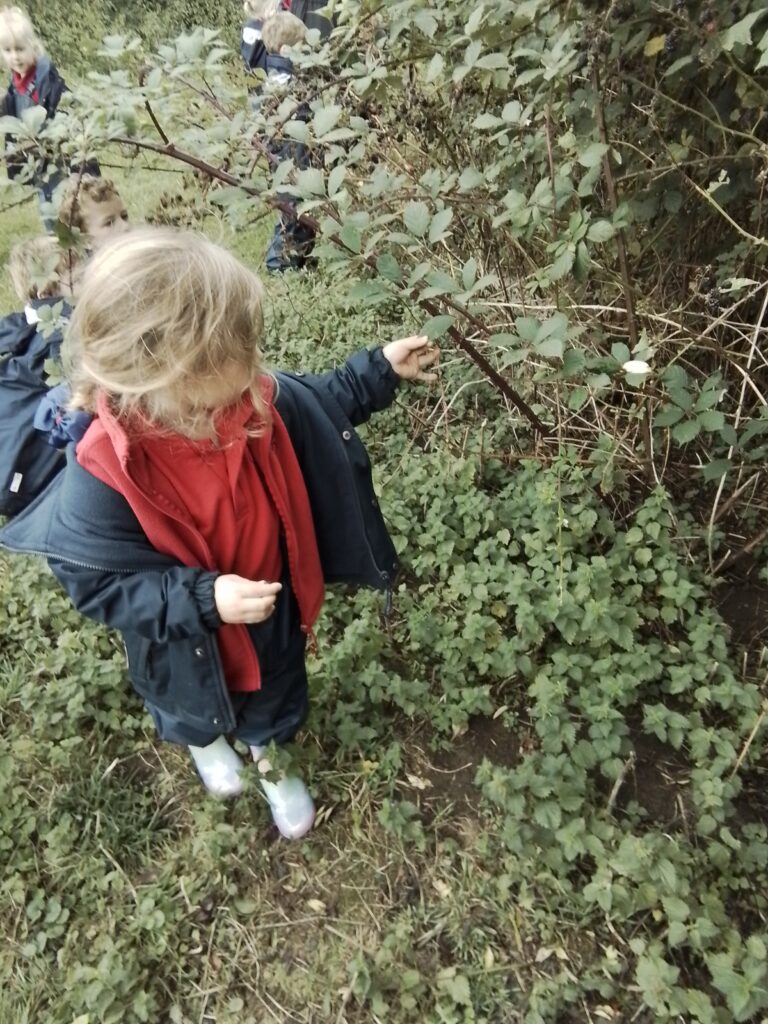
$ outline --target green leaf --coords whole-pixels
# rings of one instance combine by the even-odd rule
[[[660,1008],[665,1001],[670,991],[672,985],[676,982],[679,975],[679,969],[671,965],[657,955],[641,957],[638,962],[636,978],[644,1002],[652,1009]]]
[[[429,38],[433,38],[438,26],[438,22],[434,15],[428,8],[422,7],[417,7],[411,13],[411,17],[414,24],[422,34]]]
[[[340,164],[334,167],[330,172],[328,176],[328,193],[329,197],[335,196],[340,190],[346,175],[346,167]]]
[[[562,337],[552,336],[535,343],[534,348],[539,355],[545,358],[562,358],[564,347],[564,340]]]
[[[559,280],[569,272],[573,266],[575,258],[575,247],[569,245],[555,260],[548,269],[548,275],[551,281],[555,281]]]
[[[699,422],[695,419],[691,419],[679,423],[671,429],[672,436],[677,443],[684,444],[690,442],[697,436],[700,430]]]
[[[452,208],[447,207],[435,213],[430,225],[428,238],[431,243],[435,243],[441,240],[445,237],[447,228],[453,217],[453,212]]]
[[[460,175],[458,184],[461,191],[469,191],[485,182],[485,176],[479,170],[474,167],[467,167]]]
[[[310,134],[308,124],[299,120],[290,120],[284,127],[285,134],[296,141],[303,143],[308,143]]]
[[[336,127],[342,112],[341,105],[332,104],[321,108],[315,112],[312,121],[312,125],[314,133],[317,138],[321,138]]]
[[[411,233],[419,237],[425,235],[430,225],[431,219],[430,211],[424,202],[417,201],[411,201],[406,206],[403,212],[403,221],[405,225]]]
[[[425,78],[427,82],[432,82],[442,74],[445,64],[445,60],[441,54],[435,54],[432,58],[425,73]]]
[[[465,290],[470,290],[474,284],[477,278],[477,262],[474,257],[470,257],[464,265],[461,272],[462,278],[462,283]]]
[[[586,358],[584,352],[578,349],[571,348],[564,355],[561,372],[564,377],[571,377],[581,373],[584,369],[586,364]]]
[[[604,243],[611,239],[615,234],[615,230],[612,224],[606,220],[599,220],[592,223],[589,227],[587,234],[588,240],[597,243]]]
[[[617,342],[612,345],[611,350],[611,355],[614,360],[621,365],[630,360],[630,356],[631,356],[629,348],[625,343]]]
[[[747,15],[729,28],[720,34],[720,42],[723,49],[729,52],[733,50],[734,46],[739,45],[749,46],[751,43],[751,31],[756,21],[764,15],[768,10],[768,8],[763,8]]]
[[[720,410],[711,409],[703,412],[698,415],[698,422],[704,430],[711,432],[721,430],[725,423],[725,416]]]
[[[578,155],[578,161],[583,167],[590,168],[598,166],[607,152],[609,147],[605,143],[594,142]]]
[[[322,170],[318,168],[308,168],[303,170],[298,171],[296,176],[297,182],[297,187],[301,196],[305,197],[310,196],[325,196],[325,180]]]
[[[383,277],[389,281],[397,283],[401,280],[402,276],[401,270],[397,261],[391,254],[385,253],[378,257],[376,261],[377,272]]]
[[[480,57],[476,62],[476,66],[483,69],[494,70],[509,67],[509,60],[508,56],[499,52],[492,52]]]
[[[494,115],[488,113],[484,113],[477,116],[473,122],[473,127],[480,130],[496,128],[504,124],[502,119]]]
[[[455,321],[454,316],[443,314],[431,318],[421,327],[421,332],[431,339],[438,338],[445,334]]]
[[[680,421],[684,415],[684,411],[675,405],[667,404],[661,410],[654,418],[655,425],[662,428],[671,426]]]
[[[362,245],[361,235],[359,229],[352,224],[345,224],[339,232],[339,237],[344,246],[354,254],[360,254]]]

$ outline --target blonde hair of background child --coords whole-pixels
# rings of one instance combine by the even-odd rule
[[[307,29],[305,24],[297,17],[289,12],[282,11],[269,17],[262,26],[262,42],[268,54],[279,54],[284,46],[295,46],[301,43],[306,39]]]
[[[29,18],[21,8],[14,6],[0,8],[0,46],[11,44],[28,47],[34,54],[37,59],[44,53],[44,47]]]
[[[87,225],[83,209],[84,201],[95,203],[103,203],[115,198],[119,199],[120,195],[115,185],[111,180],[87,174],[70,179],[68,184],[58,212],[58,222],[69,228],[75,228],[83,232],[87,232]]]
[[[263,291],[259,279],[229,252],[196,233],[163,227],[135,229],[104,245],[85,268],[67,340],[66,361],[73,387],[72,407],[95,412],[99,391],[105,392],[113,412],[120,418],[141,418],[154,427],[195,439],[216,438],[216,414],[249,391],[256,415],[255,434],[261,430],[269,415],[261,390],[265,371],[260,346],[263,335]],[[216,407],[211,407],[207,388],[220,396]]]
[[[263,21],[276,13],[277,9],[277,4],[276,0],[244,0],[243,7],[246,16]]]
[[[20,301],[25,302],[72,293],[72,276],[74,253],[62,251],[56,239],[48,235],[42,235],[18,243],[13,247],[9,255],[8,268],[14,290]]]

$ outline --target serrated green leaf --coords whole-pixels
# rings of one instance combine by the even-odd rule
[[[339,164],[332,169],[328,176],[328,184],[327,186],[329,198],[335,196],[340,190],[346,175],[346,166]]]
[[[464,265],[461,272],[462,276],[462,283],[465,290],[470,290],[476,281],[477,275],[477,261],[471,256]]]
[[[443,71],[445,64],[445,60],[441,54],[435,54],[432,58],[425,73],[425,78],[427,82],[432,82],[440,76]]]
[[[725,423],[725,416],[720,410],[710,409],[703,412],[698,415],[698,421],[703,429],[709,432],[721,430]]]
[[[473,167],[468,167],[461,173],[458,183],[461,191],[468,191],[484,183],[486,178],[479,170]]]
[[[430,318],[422,327],[420,333],[424,334],[431,339],[439,338],[448,331],[448,330],[454,323],[455,319],[452,315],[442,314]]]
[[[678,407],[672,404],[667,404],[656,415],[654,419],[654,424],[660,428],[669,427],[680,421],[684,415],[684,411]]]
[[[341,106],[336,104],[331,104],[317,110],[312,119],[312,126],[314,133],[317,138],[321,138],[336,127],[342,112]]]
[[[411,201],[406,206],[403,212],[403,222],[410,232],[420,238],[425,235],[431,223],[431,215],[429,210],[425,203],[418,201]]]
[[[504,123],[501,118],[488,113],[484,113],[477,116],[473,122],[473,127],[479,130],[493,129],[503,125]]]
[[[325,181],[323,173],[319,168],[308,168],[303,170],[298,171],[296,176],[297,184],[297,188],[301,196],[325,196]]]
[[[555,335],[534,343],[535,351],[544,358],[562,358],[564,347],[564,339]]]
[[[493,52],[484,55],[476,61],[476,67],[489,70],[495,70],[509,67],[509,59],[507,55],[499,52]]]
[[[671,434],[675,441],[681,444],[689,443],[697,436],[700,430],[699,422],[695,419],[681,421],[671,429]]]
[[[720,42],[723,49],[729,52],[737,45],[749,46],[751,42],[751,32],[755,22],[768,11],[765,7],[757,11],[754,11],[744,17],[720,34]]]
[[[583,167],[590,168],[598,166],[607,152],[609,147],[605,143],[594,142],[578,155],[578,161]]]
[[[358,228],[352,224],[345,224],[338,233],[341,241],[348,250],[355,254],[361,253],[362,243],[361,234]]]
[[[617,342],[612,345],[611,350],[611,356],[619,365],[623,365],[625,362],[629,361],[631,356],[629,347],[625,343]]]
[[[612,224],[606,220],[599,220],[590,224],[587,233],[588,240],[597,243],[604,243],[611,239],[615,234],[615,230]]]
[[[452,208],[446,207],[435,214],[430,224],[428,238],[431,243],[435,243],[441,240],[445,237],[447,228],[453,217],[453,212]]]
[[[575,247],[569,245],[555,260],[547,270],[550,280],[555,281],[559,280],[569,272],[573,266],[575,258]]]
[[[398,263],[393,255],[386,253],[378,257],[376,261],[377,272],[387,280],[396,283],[401,280],[402,274]]]

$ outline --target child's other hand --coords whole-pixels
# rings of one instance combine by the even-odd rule
[[[401,379],[432,381],[438,380],[437,374],[424,372],[425,368],[437,362],[439,358],[439,350],[429,340],[427,336],[413,336],[389,343],[383,349],[383,354]]]
[[[270,583],[263,581],[253,581],[234,574],[224,574],[217,577],[214,584],[214,595],[216,607],[222,622],[233,624],[259,623],[267,619],[273,612],[277,595],[282,588],[280,583]]]

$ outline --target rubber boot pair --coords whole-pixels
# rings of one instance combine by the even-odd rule
[[[274,822],[282,835],[287,838],[300,838],[310,831],[314,822],[315,810],[312,799],[302,780],[297,777],[281,775],[275,783],[264,778],[272,770],[269,761],[263,756],[265,748],[251,745],[250,751],[260,773],[260,784],[269,804]],[[190,746],[189,750],[202,781],[208,791],[219,798],[230,798],[239,795],[244,788],[240,774],[244,766],[241,759],[222,735],[211,744],[205,747]]]

